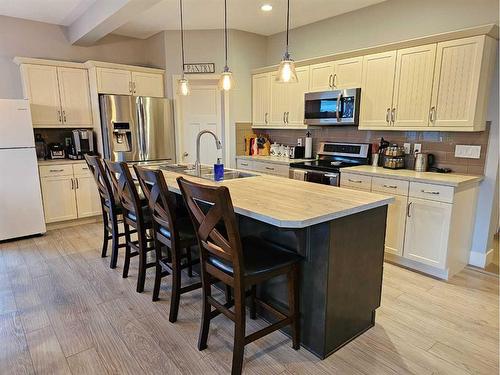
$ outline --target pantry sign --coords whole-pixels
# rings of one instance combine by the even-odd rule
[[[215,73],[215,64],[213,63],[187,63],[189,64],[184,64],[184,73],[187,74],[198,74]]]

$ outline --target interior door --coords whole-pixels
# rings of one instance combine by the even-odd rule
[[[84,69],[57,67],[58,74],[59,90],[61,97],[61,105],[63,113],[63,123],[67,125],[84,126],[92,126],[92,112],[90,100],[90,96],[88,72]]]
[[[427,127],[429,123],[429,114],[433,79],[436,48],[436,44],[433,44],[411,48],[397,50],[396,74],[395,78],[393,104],[394,112],[394,127]]]
[[[102,93],[120,95],[132,95],[132,87],[131,72],[127,70],[104,68],[99,67],[96,68],[97,76],[98,88],[98,92]]]
[[[164,97],[165,95],[164,89],[163,74],[152,73],[142,72],[132,72],[133,92],[134,95],[139,96],[160,97]]]
[[[309,67],[301,67],[296,69],[298,81],[297,83],[289,84],[284,84],[288,89],[287,121],[285,126],[302,127],[306,128],[307,127],[304,123],[305,94],[308,90],[309,86]]]
[[[267,125],[269,121],[269,107],[270,85],[270,74],[268,73],[259,74],[253,75],[252,80],[252,119],[253,125]]]
[[[53,126],[62,124],[62,119],[58,81],[57,72],[57,68],[53,66],[23,64],[21,68],[25,77],[24,83],[25,87],[25,91],[30,101],[31,106],[32,120],[34,126]]]
[[[393,89],[396,58],[396,50],[382,53],[369,55],[363,57],[361,96],[360,128],[367,127],[377,127],[382,128],[390,126],[389,118],[388,114],[392,107]]]
[[[191,95],[180,97],[182,112],[182,122],[181,127],[182,137],[180,154],[182,162],[187,163],[194,163],[196,159],[196,139],[199,132],[203,130],[210,130],[217,134],[222,143],[224,141],[221,136],[222,134],[221,93],[216,84],[206,85],[197,85],[192,82],[191,87]],[[204,164],[212,165],[216,162],[218,157],[222,157],[221,151],[217,150],[213,137],[206,134],[202,136],[200,144],[200,161]]]
[[[285,126],[285,113],[288,109],[288,94],[289,96],[288,84],[285,84],[276,82],[276,73],[271,74],[270,81],[270,96],[269,105],[270,107],[269,124],[275,126]]]
[[[340,60],[334,62],[333,70],[332,85],[334,89],[345,89],[356,88],[361,87],[362,81],[362,73],[363,57],[357,57],[353,58]]]

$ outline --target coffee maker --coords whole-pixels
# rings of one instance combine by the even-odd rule
[[[71,138],[71,144],[70,149],[67,156],[71,159],[78,160],[83,159],[85,154],[93,154],[94,150],[93,131],[86,129],[77,129],[72,131]]]

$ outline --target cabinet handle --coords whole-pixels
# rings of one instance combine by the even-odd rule
[[[286,118],[285,120],[286,116],[286,112],[284,112],[283,115],[283,123],[286,123]]]
[[[265,115],[265,124],[268,124],[268,112],[266,112]]]
[[[66,122],[66,115],[65,110],[62,111],[63,117],[63,122],[67,123]]]
[[[129,81],[129,92],[132,93],[133,92],[132,87],[132,81]]]
[[[51,169],[48,171],[56,173],[58,172],[62,172],[65,170],[63,169]]]
[[[246,163],[241,162],[240,164],[243,166],[248,166],[248,164]]]
[[[289,121],[289,112],[286,112],[286,122],[288,125]]]
[[[331,73],[329,76],[329,84],[328,84],[330,88],[333,88],[333,82],[332,78],[333,80],[333,76]]]
[[[265,169],[268,170],[273,170],[274,172],[275,168],[269,167],[267,167],[266,165]]]
[[[76,188],[77,190],[79,187],[79,183],[78,178],[75,178]]]
[[[59,110],[57,110],[58,116],[58,122],[61,122],[62,124],[62,120],[61,111]]]
[[[429,114],[429,121],[433,123],[435,122],[435,118],[436,108],[434,105],[433,107],[431,107]]]
[[[349,178],[348,181],[354,183],[362,183],[362,181],[360,180],[354,180]]]
[[[413,202],[409,202],[407,206],[407,217],[411,217],[410,212],[411,206]]]
[[[332,78],[332,88],[336,88],[337,85],[336,84],[337,74],[334,74]]]
[[[388,188],[396,189],[397,187],[398,186],[392,185],[388,185],[384,184],[383,187]]]
[[[386,122],[389,123],[390,123],[390,119],[389,119],[391,108],[387,108],[386,117]]]
[[[396,109],[394,108],[392,108],[391,113],[391,120],[394,126],[395,123],[396,117]]]
[[[421,193],[436,195],[439,195],[440,193],[441,192],[435,191],[431,191],[423,190],[422,188]]]
[[[71,190],[74,190],[74,180],[75,179],[71,178]]]
[[[136,84],[137,83],[133,82],[132,81],[133,93],[136,93]]]

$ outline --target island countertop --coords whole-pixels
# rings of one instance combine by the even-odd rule
[[[289,179],[267,175],[262,175],[216,182],[188,175],[166,170],[162,170],[170,191],[180,193],[176,178],[182,176],[189,180],[203,184],[228,186],[236,213],[279,227],[288,228],[302,228],[329,221],[392,203],[395,198],[377,194]]]

